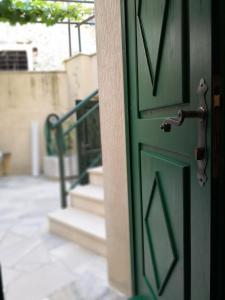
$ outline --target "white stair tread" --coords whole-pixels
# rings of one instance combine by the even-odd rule
[[[80,197],[90,198],[95,200],[98,201],[104,201],[104,191],[103,187],[90,184],[86,184],[88,185],[80,185],[78,186],[69,193],[73,196],[77,196],[76,195]]]
[[[49,218],[54,221],[58,222],[67,226],[69,226],[93,236],[105,240],[106,238],[105,222],[104,218],[87,212],[79,209],[73,208],[68,208],[64,209],[61,209],[49,214]]]
[[[100,167],[89,168],[88,171],[89,173],[102,175],[103,173],[103,166],[98,166]]]

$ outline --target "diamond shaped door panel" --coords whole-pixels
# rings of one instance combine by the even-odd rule
[[[143,230],[142,234],[143,244],[143,275],[145,279],[146,285],[154,300],[159,299],[165,300],[169,299],[178,300],[184,300],[184,290],[188,288],[188,280],[189,274],[188,268],[183,268],[189,264],[189,256],[190,238],[188,234],[190,223],[189,216],[190,212],[189,203],[189,167],[184,163],[157,154],[141,150],[141,161],[142,203],[142,226]]]
[[[173,0],[125,0],[124,5],[124,16],[123,23],[125,27],[124,42],[126,46],[126,56],[124,62],[127,80],[126,89],[127,98],[126,102],[128,122],[127,139],[130,161],[130,181],[131,233],[133,245],[134,287],[135,295],[139,295],[148,300],[209,300],[214,297],[211,282],[211,249],[212,243],[211,186],[212,181],[211,166],[211,123],[212,101],[211,97],[213,88],[212,67],[212,0],[193,0],[189,1]],[[170,132],[162,132],[160,127],[164,120],[170,120],[176,116],[178,110],[190,111],[195,110],[199,104],[199,100],[196,89],[202,77],[209,88],[206,97],[209,119],[207,126],[207,141],[209,161],[206,172],[209,178],[204,187],[200,186],[196,178],[196,158],[194,152],[198,138],[198,120],[189,119],[180,126],[174,126]]]
[[[184,23],[183,5],[183,1],[175,0],[136,0],[137,12],[137,51],[138,77],[139,87],[138,91],[139,95],[139,111],[143,111],[187,102],[187,95],[185,92],[187,82],[183,79],[187,77],[186,66],[188,60],[186,60],[187,52],[187,41]]]

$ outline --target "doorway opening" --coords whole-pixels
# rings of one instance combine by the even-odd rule
[[[97,249],[86,249],[76,243],[63,239],[62,235],[72,236],[72,231],[67,235],[70,224],[61,229],[61,235],[57,236],[47,230],[46,214],[53,213],[55,209],[60,209],[59,159],[53,155],[55,144],[50,155],[45,150],[46,146],[44,128],[47,116],[51,113],[58,114],[60,118],[74,108],[74,101],[92,95],[90,101],[99,101],[91,94],[97,89],[97,75],[95,45],[94,17],[92,16],[83,22],[74,24],[68,21],[64,24],[58,24],[53,27],[43,29],[41,24],[10,28],[10,26],[1,24],[2,29],[6,43],[0,43],[1,51],[5,54],[4,69],[8,62],[8,69],[0,73],[0,83],[2,91],[6,89],[2,98],[3,116],[0,127],[1,133],[0,151],[2,149],[2,157],[9,153],[11,154],[11,167],[3,170],[4,175],[0,179],[0,196],[2,200],[0,206],[2,224],[1,233],[0,262],[2,266],[3,287],[6,300],[31,299],[74,299],[74,297],[86,299],[96,298],[101,299],[122,299],[122,295],[110,287],[107,278],[107,263],[104,255],[97,251],[98,247],[105,252],[105,233],[103,213],[104,205],[102,194],[102,170],[89,170],[93,186],[89,190],[87,196],[81,187],[77,192],[75,201],[77,206],[75,220],[80,226],[75,234],[82,241],[89,239],[90,246]],[[72,155],[63,166],[68,169],[66,187],[72,178],[79,178],[80,172],[77,156]],[[27,70],[17,72],[18,68],[15,62],[19,55],[9,61],[9,54],[15,48],[17,52],[23,51],[23,60]],[[71,151],[77,150],[76,143],[78,138],[74,132],[66,141],[64,155],[67,159]],[[81,233],[91,227],[93,235],[84,237]],[[54,231],[63,220],[57,220],[51,214],[51,221],[54,218]],[[69,195],[67,204],[71,204],[74,195]],[[39,37],[42,41],[41,46],[34,40]],[[93,1],[77,1],[86,3],[93,6]],[[88,214],[90,218],[89,223],[84,221]],[[64,65],[59,61],[59,57],[64,59]],[[93,128],[96,122],[92,119],[91,124]],[[96,210],[94,217],[90,210]],[[28,37],[24,36],[27,29]],[[49,48],[48,55],[44,52]],[[48,31],[46,35],[41,30]],[[84,118],[85,113],[79,117]],[[64,222],[69,219],[64,217]],[[62,53],[57,52],[61,48]]]

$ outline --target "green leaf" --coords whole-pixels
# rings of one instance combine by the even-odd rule
[[[16,23],[22,24],[42,22],[49,26],[49,25],[53,25],[60,21],[70,19],[70,21],[79,22],[83,19],[93,14],[93,10],[79,3],[74,3],[66,5],[62,3],[50,3],[44,0],[0,0],[0,22],[8,22],[13,25],[18,24]]]

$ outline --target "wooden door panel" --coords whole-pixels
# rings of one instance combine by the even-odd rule
[[[187,82],[183,79],[186,78],[187,63],[186,56],[187,50],[186,46],[187,40],[184,39],[186,27],[184,23],[186,19],[183,1],[178,0],[174,1],[166,0],[136,0],[137,10],[137,48],[138,62],[139,106],[140,111],[183,103],[188,101],[186,90]]]
[[[211,163],[210,159],[211,121],[210,117],[211,105],[211,37],[210,0],[204,0],[204,6],[202,0],[127,0],[125,8],[126,14],[126,25],[128,95],[129,127],[131,168],[131,198],[134,249],[135,287],[136,293],[149,300],[210,300],[210,239]],[[204,187],[200,186],[197,177],[197,162],[194,155],[198,138],[198,121],[194,119],[185,120],[181,126],[173,126],[170,132],[161,131],[160,126],[165,119],[176,117],[178,110],[196,110],[199,106],[199,98],[196,92],[201,78],[205,79],[208,89],[206,96],[208,111],[207,144],[208,162],[206,171],[208,179]]]
[[[163,299],[183,300],[188,288],[189,271],[184,266],[189,264],[190,247],[186,246],[190,243],[190,210],[189,205],[190,201],[189,192],[190,173],[187,164],[156,153],[142,150],[140,153],[141,167],[141,190],[142,196],[141,200],[143,227],[142,237],[143,243],[143,276],[145,279],[146,287],[155,299]],[[170,176],[166,176],[169,172]]]
[[[143,145],[147,145],[152,148],[157,147],[162,154],[167,153],[178,155],[185,157],[190,159],[194,157],[194,150],[197,145],[197,131],[198,125],[196,119],[192,122],[187,122],[182,125],[182,127],[175,127],[168,133],[163,132],[163,130],[160,130],[160,126],[163,120],[169,116],[175,116],[175,113],[168,114],[167,111],[166,116],[160,117],[153,117],[150,119],[141,119],[137,120],[135,133],[136,133],[135,137],[139,143]],[[187,133],[190,132],[192,137],[187,144]]]

